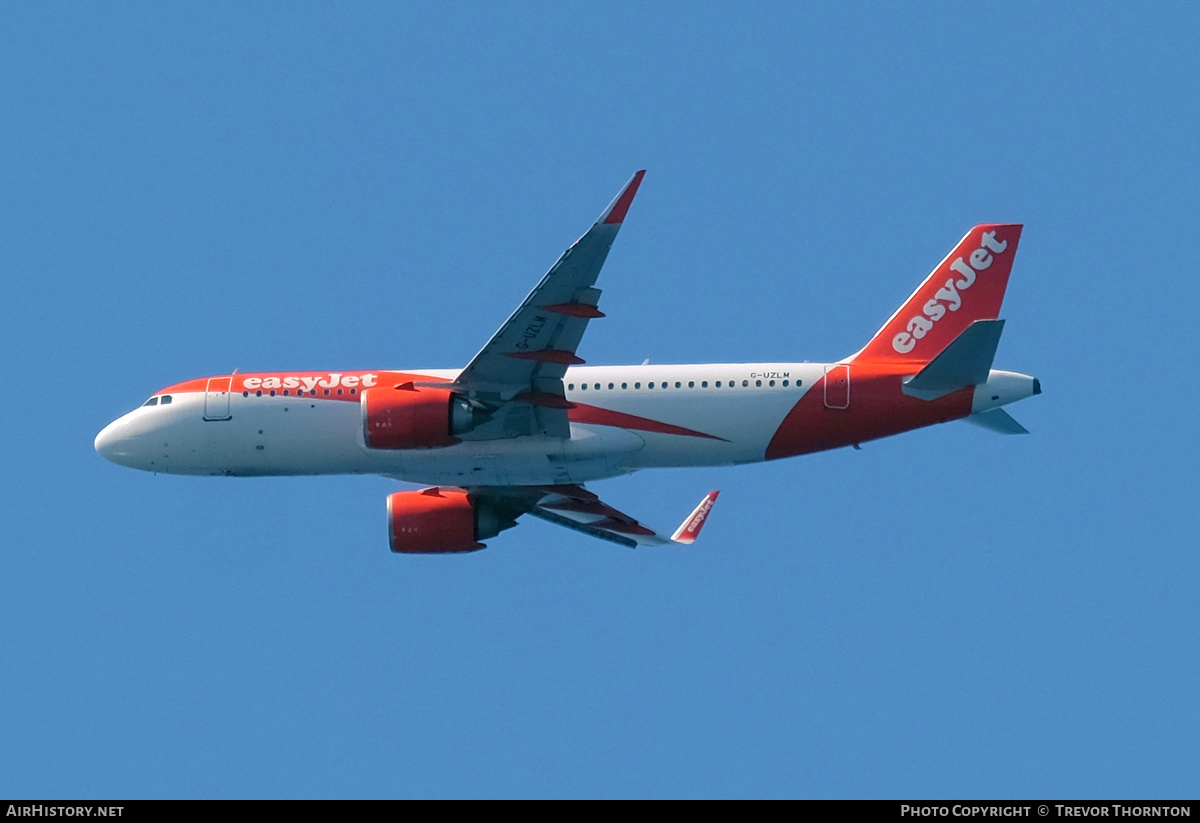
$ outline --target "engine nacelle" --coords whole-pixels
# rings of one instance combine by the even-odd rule
[[[418,491],[396,492],[387,498],[389,538],[392,551],[398,553],[449,553],[474,551],[486,547],[479,540],[494,537],[501,531],[516,525],[516,517],[524,511],[520,506],[476,500],[461,489],[435,487]]]
[[[368,447],[378,449],[408,449],[445,447],[460,442],[456,435],[470,431],[489,417],[485,414],[474,409],[464,400],[449,390],[425,387],[419,388],[407,383],[397,387],[375,387],[361,393],[361,404],[364,439]]]

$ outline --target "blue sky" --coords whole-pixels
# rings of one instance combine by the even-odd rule
[[[8,4],[0,14],[0,252],[4,281],[4,537],[0,560],[0,796],[103,797],[443,796],[1196,797],[1200,763],[1196,400],[1196,223],[1200,174],[1200,14],[1193,5],[717,4],[152,4]],[[91,450],[96,431],[165,384],[231,370],[460,367],[638,167],[649,172],[601,277],[607,319],[593,324],[579,352],[592,363],[832,360],[857,350],[972,224],[1024,222],[997,366],[1038,375],[1046,392],[1011,409],[1033,434],[1008,438],[956,423],[844,450],[752,467],[646,472],[595,485],[608,502],[669,528],[711,487],[723,495],[696,547],[632,552],[530,519],[468,557],[396,557],[387,551],[384,478],[209,479],[154,476],[109,465]]]

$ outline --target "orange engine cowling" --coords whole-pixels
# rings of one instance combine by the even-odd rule
[[[376,449],[404,449],[444,447],[460,442],[456,435],[465,433],[487,419],[487,415],[474,409],[465,401],[448,390],[426,387],[416,388],[410,382],[396,387],[375,387],[363,392],[361,398],[364,439],[367,446]]]
[[[392,551],[398,553],[447,553],[475,551],[486,546],[478,540],[494,537],[502,530],[516,525],[516,519],[525,509],[519,505],[480,501],[461,489],[432,487],[428,489],[393,493],[387,500],[389,536]]]

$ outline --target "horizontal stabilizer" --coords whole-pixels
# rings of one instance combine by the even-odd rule
[[[1001,320],[977,320],[970,325],[918,373],[904,381],[904,394],[927,400],[933,400],[962,388],[987,383],[1005,321]]]
[[[989,411],[970,414],[964,420],[975,425],[1003,434],[1029,434],[1028,430],[1026,429],[1010,415],[1001,408],[997,408]]]

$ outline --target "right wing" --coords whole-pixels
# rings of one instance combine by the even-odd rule
[[[592,288],[645,173],[639,170],[589,230],[566,251],[532,291],[451,384],[437,384],[439,388],[449,388],[465,398],[478,412],[492,418],[462,438],[473,441],[537,434],[569,439],[568,404],[562,380],[569,366],[584,363],[575,353],[590,319],[605,316],[597,308],[601,290]]]

